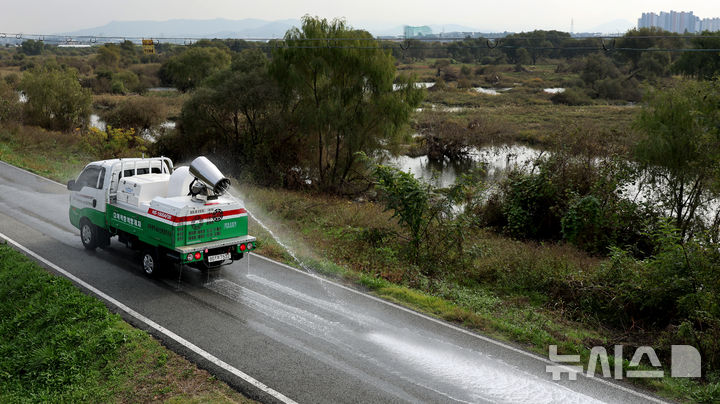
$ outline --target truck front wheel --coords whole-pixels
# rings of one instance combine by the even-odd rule
[[[83,218],[80,224],[81,240],[84,247],[89,250],[93,250],[97,247],[98,243],[98,231],[95,225],[91,223],[87,218]]]

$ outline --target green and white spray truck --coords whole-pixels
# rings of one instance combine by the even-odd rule
[[[146,274],[152,276],[166,263],[177,263],[206,270],[238,260],[256,247],[256,239],[248,234],[248,214],[242,202],[227,193],[230,182],[206,157],[198,157],[188,166],[174,168],[171,159],[164,157],[149,158],[129,158],[98,161],[88,164],[75,180],[70,180],[67,185],[70,195],[69,219],[72,224],[79,229],[82,243],[86,249],[104,248],[110,245],[111,238],[115,236],[129,247],[141,252],[141,267]]]

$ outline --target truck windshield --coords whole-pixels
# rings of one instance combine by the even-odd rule
[[[100,180],[101,167],[93,166],[89,166],[81,173],[76,182],[77,189],[81,189],[86,186],[97,189],[101,189],[103,184]]]

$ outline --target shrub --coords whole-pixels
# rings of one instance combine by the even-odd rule
[[[634,167],[619,159],[599,159],[590,154],[578,155],[571,149],[580,145],[569,145],[567,150],[557,149],[551,157],[542,157],[535,161],[535,171],[529,173],[520,171],[512,172],[480,212],[485,215],[480,221],[496,226],[503,226],[506,232],[516,238],[538,240],[565,240],[591,253],[606,254],[610,246],[617,246],[631,250],[635,255],[646,256],[653,252],[654,244],[645,234],[657,223],[659,215],[653,206],[639,204],[620,197],[620,188],[632,180],[637,173]],[[502,217],[497,217],[500,209]]]
[[[588,105],[592,104],[592,100],[582,89],[572,88],[566,88],[564,92],[559,92],[554,94],[550,97],[551,101],[555,104],[572,105],[572,106],[581,105]]]
[[[27,122],[41,126],[47,129],[67,131],[80,126],[84,127],[89,119],[91,100],[90,91],[82,88],[77,76],[77,72],[73,69],[63,69],[52,67],[41,67],[25,73],[19,87],[26,95],[28,99],[24,106],[24,111]]]
[[[9,85],[11,88],[15,89],[19,83],[20,81],[20,76],[16,73],[11,73],[7,75],[4,78],[5,83]]]
[[[0,81],[0,125],[5,125],[9,123],[15,123],[20,121],[22,110],[18,94],[12,87],[12,86],[4,82]]]
[[[165,105],[153,97],[133,96],[119,102],[114,108],[102,114],[103,119],[107,124],[117,128],[129,129],[134,128],[138,130],[147,129],[162,123],[166,116],[167,112]]]
[[[109,124],[104,132],[96,128],[92,128],[83,136],[82,143],[83,148],[94,156],[100,159],[104,159],[126,157],[139,157],[147,150],[146,141],[136,134],[135,129],[130,129],[112,128]]]
[[[122,87],[126,90],[122,92],[124,95],[127,91],[140,93],[146,91],[140,85],[140,81],[137,75],[131,71],[127,70],[124,70],[114,74],[112,79],[113,85],[113,92],[114,94],[115,83],[118,82],[122,83]]]

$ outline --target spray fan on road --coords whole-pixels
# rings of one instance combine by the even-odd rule
[[[80,230],[81,240],[85,248],[107,247],[114,236],[129,247],[142,252],[142,269],[148,275],[154,275],[163,263],[176,263],[185,264],[204,270],[215,268],[241,258],[256,247],[256,239],[248,234],[248,214],[241,201],[226,193],[231,182],[206,158],[201,156],[192,161],[189,167],[174,168],[171,160],[165,157],[118,159],[98,161],[88,164],[77,178],[68,182],[70,197],[69,217],[72,224]]]

